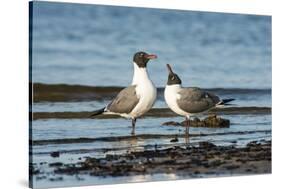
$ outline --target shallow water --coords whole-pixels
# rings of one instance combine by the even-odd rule
[[[133,182],[137,182],[132,176],[124,177],[90,177],[86,175],[68,176],[64,176],[54,174],[48,164],[56,162],[69,163],[75,163],[84,160],[85,157],[92,157],[101,158],[108,154],[119,154],[132,151],[139,151],[155,149],[155,145],[159,149],[170,147],[176,145],[180,146],[189,145],[196,145],[201,141],[208,141],[218,145],[232,145],[240,147],[245,146],[248,142],[256,140],[271,140],[271,115],[257,115],[259,116],[244,115],[226,116],[225,114],[224,118],[228,119],[232,122],[230,128],[190,128],[190,134],[206,134],[202,136],[191,136],[188,140],[184,137],[181,137],[185,129],[182,127],[166,126],[162,126],[161,123],[172,120],[177,121],[182,121],[182,117],[170,118],[146,118],[137,120],[136,135],[146,134],[150,135],[158,133],[160,137],[138,138],[140,139],[130,138],[126,138],[115,141],[108,141],[107,138],[113,138],[119,136],[129,136],[131,130],[130,121],[123,119],[71,119],[73,120],[55,119],[39,120],[33,121],[33,127],[32,132],[34,141],[44,140],[47,144],[37,145],[33,145],[32,149],[33,153],[33,163],[37,163],[38,165],[42,162],[46,162],[45,166],[40,166],[40,170],[45,172],[49,179],[39,179],[35,176],[34,178],[35,184],[41,187],[67,185],[74,185],[81,182],[78,179],[82,179],[81,184],[98,184],[121,183],[118,181]],[[143,178],[143,181],[158,180],[165,180],[167,176],[165,173],[161,175],[150,175],[136,176]],[[78,139],[71,143],[47,143],[54,139]],[[91,142],[85,142],[79,140],[79,138],[86,138],[101,139]],[[50,153],[55,151],[60,153],[60,158],[51,158]],[[57,181],[49,181],[52,178],[63,177],[63,182]],[[177,136],[179,140],[176,144],[169,141]],[[175,178],[188,178],[175,175]]]
[[[172,173],[166,173],[168,174],[164,174],[142,175],[127,176],[113,177],[107,178],[99,177],[95,177],[84,175],[82,177],[78,176],[64,176],[63,178],[63,182],[57,181],[49,182],[51,181],[45,180],[36,180],[33,185],[37,188],[61,187],[65,187],[86,186],[93,185],[94,182],[96,186],[97,185],[103,185],[111,183],[115,184],[132,183],[146,182],[155,181],[180,180],[186,179],[205,178],[216,178],[222,176],[240,176],[244,174],[227,174],[229,175],[221,174],[211,175],[207,174],[185,175],[179,175]],[[75,182],[72,181],[75,179]],[[52,177],[55,178],[57,177]]]
[[[73,119],[69,120],[59,119],[50,119],[46,120],[41,120],[33,121],[33,140],[57,139],[70,138],[93,138],[104,137],[123,136],[130,135],[131,127],[131,121],[124,119]],[[191,128],[191,133],[197,133],[204,132],[202,133],[227,132],[240,131],[263,130],[270,129],[269,127],[271,123],[271,115],[255,116],[244,115],[242,116],[226,116],[225,114],[224,118],[229,118],[232,124],[230,128],[209,129],[207,128]],[[184,131],[184,128],[169,126],[162,126],[161,124],[168,121],[172,120],[177,121],[182,121],[184,118],[177,117],[175,118],[149,118],[139,119],[137,123],[136,132],[138,134],[178,134]],[[182,130],[181,132],[178,130]]]
[[[141,137],[135,138],[130,138],[131,124],[130,120],[122,119],[39,119],[32,121],[32,139],[35,143],[32,147],[32,162],[38,165],[40,170],[44,172],[47,179],[40,179],[40,176],[34,176],[34,183],[36,187],[66,186],[100,184],[107,184],[127,182],[152,181],[170,179],[176,179],[193,178],[193,176],[187,176],[163,174],[135,176],[113,177],[99,177],[83,175],[78,175],[70,176],[53,174],[54,167],[49,167],[49,163],[61,162],[65,164],[68,163],[76,163],[82,161],[87,157],[93,157],[100,158],[110,154],[120,154],[132,151],[139,151],[155,149],[163,149],[174,146],[196,145],[201,141],[208,141],[218,145],[233,145],[239,147],[243,147],[249,142],[257,140],[271,140],[271,113],[255,114],[250,113],[244,114],[238,114],[228,115],[223,114],[223,118],[230,120],[231,124],[229,128],[190,128],[190,132],[193,136],[188,139],[182,135],[186,128],[171,126],[164,126],[161,124],[170,120],[179,122],[183,121],[183,117],[147,117],[138,119],[136,129],[136,135]],[[254,92],[248,92],[237,90],[231,90],[225,89],[216,92],[223,98],[235,97],[234,106],[242,107],[249,106],[271,107],[271,90],[258,90]],[[54,102],[42,102],[34,103],[32,108],[34,112],[58,112],[71,111],[75,112],[90,111],[102,107],[110,101],[105,99],[98,101]],[[160,108],[166,108],[162,93],[159,97],[155,107]],[[60,158],[54,158],[49,155],[53,152],[60,152]],[[170,140],[175,138],[177,136],[179,141],[171,144]],[[211,175],[200,174],[195,177],[207,177]],[[64,179],[63,180],[53,181],[49,179]],[[65,139],[72,140],[68,143]],[[228,176],[225,173],[221,176]]]

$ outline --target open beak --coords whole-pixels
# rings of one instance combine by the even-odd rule
[[[169,72],[169,74],[174,74],[170,65],[168,64],[166,65]]]
[[[150,59],[156,59],[157,57],[157,55],[151,54],[150,55],[146,55],[145,58]]]

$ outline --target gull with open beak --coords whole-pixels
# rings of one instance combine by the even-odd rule
[[[224,99],[222,100],[217,96],[209,92],[207,92],[197,87],[191,87],[185,88],[181,86],[182,82],[178,75],[174,73],[170,65],[167,63],[167,68],[169,73],[168,75],[168,79],[164,94],[165,100],[169,108],[173,111],[179,115],[186,117],[186,132],[189,136],[189,128],[190,124],[189,120],[191,116],[205,112],[215,107],[220,107],[227,104],[229,102],[235,99]]]

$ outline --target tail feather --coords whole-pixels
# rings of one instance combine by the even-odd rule
[[[224,99],[217,104],[218,105],[229,105],[231,104],[227,104],[230,102],[236,100],[232,98],[230,99]]]
[[[105,112],[105,107],[94,111],[90,116],[91,117],[99,115]]]

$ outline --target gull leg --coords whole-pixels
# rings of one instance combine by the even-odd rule
[[[186,125],[185,136],[185,143],[188,144],[189,142],[189,126],[190,122],[188,117],[186,117],[186,122],[185,127]]]
[[[131,135],[135,135],[135,130],[136,118],[132,118],[132,128]]]
[[[186,117],[186,129],[185,134],[186,132],[187,137],[189,137],[189,131],[190,121],[188,117]]]

